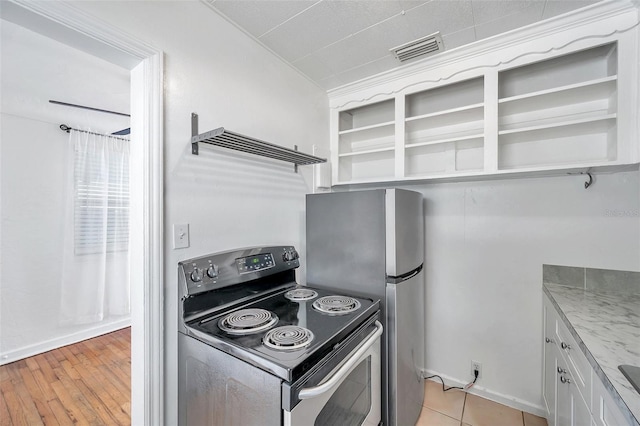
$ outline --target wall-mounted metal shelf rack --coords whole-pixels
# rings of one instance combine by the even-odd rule
[[[293,163],[296,173],[298,165],[307,165],[326,162],[326,159],[307,154],[297,151],[297,146],[293,150],[254,138],[229,131],[222,127],[198,135],[198,115],[192,112],[192,136],[191,140],[192,148],[192,154],[199,155],[198,143],[205,143],[221,147]]]

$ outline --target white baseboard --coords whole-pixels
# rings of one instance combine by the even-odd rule
[[[4,365],[13,362],[68,345],[92,338],[131,326],[131,318],[127,318],[104,324],[67,335],[58,337],[53,339],[6,352],[0,353],[0,365]]]
[[[512,408],[546,418],[546,411],[544,407],[515,397],[496,392],[478,385],[474,385],[471,389],[467,391],[467,392]],[[443,378],[446,382],[446,386],[465,386],[469,382],[460,380],[429,370],[423,370],[423,377],[428,377],[433,375],[437,375]]]

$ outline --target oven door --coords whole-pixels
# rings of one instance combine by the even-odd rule
[[[291,426],[312,425],[316,426],[335,425],[348,425],[377,426],[381,419],[381,403],[380,336],[383,330],[382,325],[375,320],[375,330],[359,345],[350,352],[317,386],[307,387],[298,391],[297,398],[301,401],[290,411],[284,411],[284,426]]]

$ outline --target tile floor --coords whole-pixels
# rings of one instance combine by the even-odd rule
[[[458,390],[442,391],[442,383],[429,380],[425,382],[425,396],[422,413],[415,426],[548,426],[544,418],[538,417],[471,394],[466,393]]]

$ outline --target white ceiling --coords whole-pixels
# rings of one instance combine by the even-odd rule
[[[439,31],[442,37],[444,49],[448,50],[583,7],[596,2],[596,0],[345,0],[203,0],[209,5],[322,87],[330,89],[400,66],[388,49]]]

